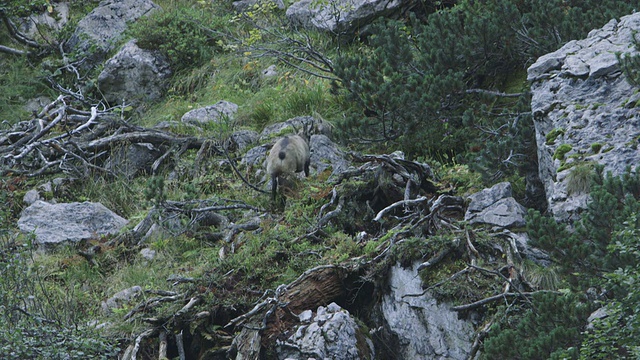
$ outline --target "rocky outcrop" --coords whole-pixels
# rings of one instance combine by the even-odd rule
[[[137,45],[135,40],[131,40],[123,46],[121,50],[104,64],[104,69],[98,77],[98,86],[105,99],[112,105],[135,103],[158,100],[162,97],[168,85],[168,80],[172,73],[167,59],[158,52],[141,49]]]
[[[242,151],[247,148],[258,140],[259,135],[256,131],[250,130],[240,130],[231,134],[230,139],[229,137],[231,148],[234,150]]]
[[[310,309],[299,315],[301,324],[293,329],[293,334],[286,339],[276,341],[276,350],[278,359],[301,359],[305,358],[354,360],[359,359],[374,359],[373,343],[368,338],[362,327],[358,326],[347,310],[343,309],[334,302],[325,307],[319,306],[314,317]]]
[[[377,18],[383,16],[390,16],[409,6],[412,2],[405,0],[331,0],[327,2],[319,2],[312,0],[302,0],[291,5],[286,12],[286,16],[293,24],[307,28],[312,29],[329,32],[342,32],[353,33],[365,26]]]
[[[544,184],[550,212],[560,221],[572,221],[577,219],[580,211],[585,207],[587,198],[583,193],[570,191],[570,173],[581,163],[598,163],[604,165],[605,171],[617,175],[622,174],[627,166],[635,167],[640,161],[639,141],[640,137],[640,95],[637,87],[629,83],[622,71],[616,55],[629,56],[638,54],[633,38],[640,29],[640,12],[610,22],[600,29],[591,31],[585,39],[571,41],[555,52],[542,56],[528,70],[528,79],[531,83],[532,105],[538,150],[540,178]]]
[[[389,275],[389,287],[392,291],[382,298],[381,309],[386,325],[384,331],[388,331],[397,339],[396,344],[387,344],[397,352],[398,359],[467,359],[470,353],[474,328],[471,322],[459,319],[457,313],[450,310],[448,305],[444,303],[438,303],[428,292],[424,293],[416,265],[408,269],[397,266],[392,268]]]
[[[512,196],[511,184],[507,182],[503,182],[495,185],[489,189],[485,189],[469,196],[470,202],[465,215],[465,220],[472,224],[485,224],[507,228],[525,226],[525,221],[526,209],[515,200]]]
[[[36,201],[22,212],[18,225],[19,229],[25,233],[33,233],[35,237],[35,242],[41,245],[51,246],[67,242],[76,243],[84,240],[95,239],[102,235],[114,234],[127,224],[127,220],[117,215],[100,203],[82,202],[52,204],[42,201]]]
[[[90,60],[88,65],[91,66],[102,60],[107,52],[112,49],[115,44],[127,28],[129,23],[160,9],[161,8],[150,0],[104,0],[86,16],[78,22],[75,32],[65,44],[66,50],[68,52],[76,51],[86,55]]]

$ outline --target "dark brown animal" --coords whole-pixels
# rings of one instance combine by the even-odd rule
[[[307,140],[302,135],[287,135],[276,142],[273,146],[266,160],[266,168],[267,174],[271,177],[272,185],[272,199],[275,200],[277,189],[278,177],[284,174],[292,174],[296,172],[304,171],[305,176],[309,177],[310,152]]]

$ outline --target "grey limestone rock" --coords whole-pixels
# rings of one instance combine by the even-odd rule
[[[115,149],[105,164],[105,168],[123,175],[128,178],[132,178],[151,173],[153,162],[164,153],[161,149],[156,148],[153,144],[147,143],[136,143],[128,146]]]
[[[417,271],[417,263],[411,268],[403,268],[398,265],[392,267],[389,276],[389,287],[392,291],[382,298],[381,311],[388,328],[397,338],[400,346],[397,358],[408,359],[467,359],[470,353],[474,331],[472,323],[468,321],[459,319],[457,313],[449,310],[449,305],[445,303],[438,303],[428,292],[421,296],[403,296],[409,294],[414,295],[423,293],[421,281]]]
[[[94,65],[103,60],[106,53],[114,48],[113,47],[127,28],[129,23],[160,9],[161,8],[150,0],[104,0],[85,17],[79,21],[75,31],[69,40],[65,43],[66,51],[69,52],[75,51],[88,55],[89,66]]]
[[[131,40],[124,45],[121,50],[104,64],[104,69],[98,77],[98,85],[105,99],[113,105],[136,102],[158,100],[163,96],[172,72],[167,59],[162,56],[159,52],[142,49],[137,46],[136,40]]]
[[[340,148],[325,135],[312,135],[310,139],[310,165],[314,168],[316,173],[321,173],[330,168],[332,172],[331,175],[334,176],[343,172],[350,166],[350,162],[347,160],[346,155]]]
[[[258,140],[259,135],[256,131],[250,130],[240,130],[233,133],[230,137],[231,142],[235,150],[241,151],[245,149]]]
[[[139,286],[133,286],[133,287],[125,289],[115,294],[101,304],[102,309],[104,314],[109,314],[115,309],[121,307],[128,302],[132,300],[136,297],[142,292],[142,288]]]
[[[333,302],[325,307],[321,306],[317,309],[315,317],[298,326],[292,331],[292,335],[285,340],[278,340],[276,344],[276,350],[279,359],[306,359],[312,357],[318,359],[340,359],[345,360],[374,359],[374,351],[372,342],[367,339],[367,335],[348,312]],[[300,314],[307,318],[311,316],[308,310]]]
[[[319,2],[312,0],[302,0],[292,4],[287,10],[286,13],[287,18],[294,24],[307,28],[323,31],[332,32],[347,32],[352,33],[365,26],[375,19],[381,16],[390,16],[399,13],[412,3],[406,0],[331,0],[327,2]]]
[[[26,35],[31,38],[37,38],[41,36],[45,37],[53,35],[52,31],[59,31],[69,20],[69,2],[52,2],[51,5],[52,12],[50,13],[46,10],[42,11],[41,13],[32,15],[18,20],[17,25],[21,33]]]
[[[200,125],[210,122],[219,122],[227,118],[232,119],[238,109],[238,105],[225,100],[221,100],[215,104],[196,109],[189,111],[182,116],[181,121],[185,123]]]
[[[465,220],[470,222],[471,224],[482,223],[506,228],[524,226],[525,224],[524,216],[526,215],[526,209],[513,198],[511,192],[511,184],[507,182],[503,182],[495,185],[489,189],[485,189],[468,197],[471,200],[465,215]]]
[[[588,197],[584,194],[570,192],[567,187],[573,167],[582,163],[598,163],[604,165],[604,171],[617,175],[622,174],[628,166],[635,168],[640,161],[640,115],[638,87],[629,83],[622,71],[616,55],[624,57],[638,55],[633,37],[640,29],[640,13],[634,13],[618,20],[614,19],[601,28],[591,31],[585,39],[571,41],[555,52],[540,57],[528,70],[528,78],[531,82],[532,100],[531,106],[534,117],[539,163],[539,174],[545,189],[548,208],[557,220],[571,222],[577,219],[587,203]],[[558,150],[561,146],[569,152],[559,155]]]
[[[51,246],[69,242],[73,243],[94,238],[101,235],[115,234],[129,222],[125,219],[119,216],[100,203],[82,202],[51,204],[38,200],[28,207],[24,209],[18,222],[19,229],[26,233],[34,233],[36,244]]]

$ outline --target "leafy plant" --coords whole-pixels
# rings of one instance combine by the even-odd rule
[[[0,358],[7,359],[83,359],[89,358],[104,359],[113,358],[119,351],[116,341],[105,336],[92,327],[81,323],[88,321],[82,298],[72,289],[58,292],[41,271],[34,264],[34,248],[32,243],[20,244],[10,240],[3,234],[0,237],[0,318]]]
[[[575,166],[571,169],[566,181],[567,181],[567,192],[570,196],[572,194],[589,193],[591,185],[594,180],[593,178],[596,174],[593,163],[584,163]]]
[[[561,160],[561,161],[565,159],[565,155],[570,151],[573,149],[571,145],[565,143],[557,147],[553,155],[553,159]]]
[[[481,359],[549,359],[576,358],[575,353],[566,358],[565,349],[579,346],[581,339],[581,329],[592,309],[589,303],[579,296],[569,294],[561,295],[553,293],[540,293],[533,296],[530,305],[520,313],[512,313],[490,329],[489,334],[485,340]],[[508,309],[503,306],[499,310],[507,315]]]
[[[152,50],[158,50],[168,58],[173,70],[178,71],[188,68],[194,68],[199,66],[209,59],[218,48],[219,34],[215,32],[207,25],[208,19],[203,11],[187,7],[172,7],[164,11],[156,12],[150,16],[139,19],[131,28],[130,34],[137,39],[137,44],[142,48]]]

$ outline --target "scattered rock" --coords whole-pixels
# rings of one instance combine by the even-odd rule
[[[611,315],[611,311],[609,308],[605,307],[601,307],[592,313],[591,313],[587,320],[586,330],[591,331],[595,328],[595,322],[606,318],[610,316]]]
[[[28,205],[30,205],[39,200],[43,200],[42,196],[41,198],[39,191],[35,189],[30,189],[32,190],[27,191],[24,196],[22,201]]]
[[[375,356],[373,344],[367,335],[348,312],[335,303],[331,303],[327,307],[319,306],[314,318],[292,329],[293,334],[285,340],[277,340],[276,345],[276,352],[279,359],[306,359],[310,358],[321,359],[373,359]],[[306,319],[311,317],[311,311],[307,310],[301,314]]]
[[[184,114],[181,119],[182,122],[198,125],[207,124],[205,123],[213,122],[217,123],[226,119],[232,119],[237,111],[239,105],[223,100],[215,104],[208,106],[192,110]]]
[[[105,99],[113,105],[127,103],[158,100],[162,97],[167,86],[171,71],[168,60],[158,52],[142,49],[138,47],[134,39],[125,44],[119,52],[104,63],[104,69],[98,77],[98,85]]]
[[[140,250],[140,255],[145,259],[150,261],[155,259],[156,253],[156,251],[152,249],[148,248],[144,248]]]
[[[145,143],[136,143],[128,146],[116,149],[104,165],[105,168],[114,172],[117,174],[121,174],[130,179],[142,175],[151,174],[153,162],[162,155],[164,151],[155,147],[153,144]]]
[[[637,86],[630,85],[621,70],[615,55],[628,56],[637,55],[633,37],[640,29],[640,12],[612,20],[600,29],[592,30],[585,39],[571,41],[555,52],[540,57],[528,70],[528,78],[531,82],[532,106],[538,151],[540,177],[544,185],[549,210],[558,221],[575,222],[586,205],[587,196],[583,194],[572,194],[567,189],[568,175],[576,165],[585,162],[594,162],[604,165],[606,173],[610,171],[613,175],[621,175],[627,166],[635,167],[640,161],[640,155],[638,139],[640,135],[640,98],[637,94]],[[564,151],[561,157],[557,154],[560,150]]]
[[[276,137],[291,133],[297,133],[298,131],[309,130],[309,134],[307,135],[321,134],[331,137],[331,125],[323,120],[317,119],[311,116],[299,116],[301,117],[296,117],[283,122],[273,124],[264,128],[260,135],[260,141],[265,141],[272,140]]]
[[[25,233],[34,233],[36,243],[47,246],[52,246],[67,242],[76,243],[84,240],[95,239],[103,235],[115,234],[129,222],[99,203],[83,202],[52,204],[38,200],[28,207],[24,209],[18,222],[19,229]]]
[[[105,168],[130,179],[142,175],[151,174],[154,161],[162,155],[164,151],[155,147],[152,143],[136,143],[128,146],[119,148],[113,151],[111,155],[104,165]]]
[[[235,11],[239,13],[245,12],[251,9],[256,5],[263,3],[265,1],[255,0],[240,0],[238,1],[233,1],[232,5]],[[279,9],[284,10],[285,6],[283,0],[269,0]]]
[[[255,169],[259,171],[263,167],[262,165],[266,158],[268,150],[268,146],[264,146],[260,145],[262,146],[257,146],[249,150],[243,157],[240,163],[241,165],[245,166],[250,169]]]
[[[52,102],[52,99],[48,97],[44,96],[40,96],[33,99],[28,100],[25,105],[25,110],[33,114],[37,114],[42,111],[44,107]]]
[[[158,225],[157,223],[153,223],[142,238],[139,243],[142,244],[148,244],[158,240],[160,240],[170,235],[164,230],[162,226]]]
[[[482,223],[507,228],[525,226],[525,221],[526,209],[513,198],[511,192],[511,184],[507,182],[503,182],[495,185],[489,189],[485,189],[468,197],[471,201],[465,215],[465,220],[473,224]]]
[[[123,306],[130,301],[134,299],[142,292],[142,288],[139,286],[135,286],[123,290],[115,294],[110,298],[103,302],[102,302],[101,306],[104,314],[108,315],[112,313],[113,309],[119,308]]]
[[[263,70],[261,74],[263,78],[267,78],[274,77],[278,75],[278,73],[276,69],[276,65],[270,65],[269,67],[264,70]]]
[[[241,130],[235,132],[230,136],[231,144],[231,148],[236,151],[242,151],[248,147],[249,145],[253,144],[258,141],[259,135],[256,131],[250,130]]]

